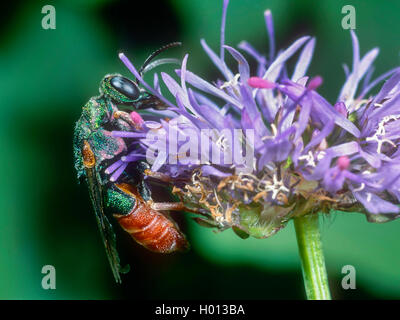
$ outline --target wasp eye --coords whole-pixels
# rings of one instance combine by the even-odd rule
[[[140,91],[136,84],[130,80],[126,78],[119,76],[114,76],[110,81],[111,86],[124,96],[130,99],[135,100],[139,98],[140,92]]]

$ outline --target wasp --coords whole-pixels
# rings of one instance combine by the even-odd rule
[[[116,157],[126,154],[127,146],[123,138],[111,136],[112,130],[129,130],[131,126],[129,120],[119,108],[120,105],[139,110],[151,108],[158,109],[165,109],[166,105],[156,97],[139,87],[138,83],[118,74],[104,76],[100,84],[100,96],[90,98],[83,108],[81,115],[75,126],[73,146],[75,166],[79,178],[86,180],[96,219],[112,271],[117,283],[121,283],[120,273],[128,272],[121,267],[116,245],[116,236],[110,221],[111,215],[125,231],[129,233],[137,243],[152,251],[159,253],[168,253],[187,250],[189,245],[184,235],[174,221],[167,214],[168,210],[181,211],[185,210],[185,206],[180,202],[153,202],[148,182],[144,179],[146,170],[150,169],[146,162],[140,161],[126,168],[116,183],[112,182],[107,176],[105,170]],[[156,55],[168,48],[180,45],[180,43],[172,43],[159,49],[147,58],[140,70],[140,75]]]

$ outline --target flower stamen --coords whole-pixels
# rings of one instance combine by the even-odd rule
[[[223,83],[220,87],[221,90],[225,88],[233,87],[231,88],[233,88],[237,86],[238,85],[238,81],[240,77],[240,75],[239,73],[237,74],[230,80]]]
[[[381,151],[383,143],[388,143],[394,147],[396,148],[397,146],[392,140],[385,138],[381,138],[386,135],[386,130],[385,125],[391,121],[399,120],[400,116],[400,115],[391,115],[389,116],[385,116],[378,125],[378,127],[374,135],[366,138],[366,141],[373,141],[377,142],[377,153],[381,154],[382,152]]]

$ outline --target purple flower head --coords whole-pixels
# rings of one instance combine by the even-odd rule
[[[154,88],[145,82],[128,59],[121,53],[120,58],[143,86],[169,106],[168,110],[140,114],[133,112],[129,115],[132,127],[131,131],[114,131],[113,135],[131,142],[129,152],[106,169],[113,182],[132,163],[145,159],[151,166],[151,171],[161,173],[163,177],[169,177],[175,194],[191,207],[202,211],[206,217],[195,221],[224,230],[231,227],[241,236],[267,237],[281,229],[290,218],[310,212],[337,210],[364,212],[369,221],[382,222],[399,217],[400,180],[400,68],[393,69],[371,81],[372,64],[378,53],[378,49],[372,49],[361,59],[356,34],[351,32],[353,47],[353,64],[336,101],[332,104],[318,93],[318,88],[326,84],[321,76],[310,77],[306,75],[314,52],[315,39],[307,36],[297,40],[287,48],[275,53],[274,31],[271,11],[264,12],[269,42],[269,54],[265,57],[244,40],[236,48],[225,44],[225,25],[228,2],[224,0],[219,55],[209,47],[205,40],[201,40],[202,47],[221,74],[221,78],[210,82],[188,70],[189,55],[185,56],[175,76],[161,72],[161,79],[175,99],[174,103],[167,101],[162,95],[159,86],[159,76],[155,75]],[[245,55],[257,63],[257,70],[251,70]],[[371,90],[385,80],[377,95],[370,95]],[[229,68],[226,60],[230,56],[236,67]],[[290,62],[298,55],[293,69]]]

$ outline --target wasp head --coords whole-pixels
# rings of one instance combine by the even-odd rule
[[[105,76],[101,82],[100,87],[100,93],[109,98],[117,104],[133,104],[141,98],[141,91],[136,83],[127,78],[117,74]]]
[[[137,84],[133,81],[129,79],[118,74],[114,74],[105,76],[101,82],[100,87],[100,92],[104,97],[108,98],[116,104],[128,105],[132,106],[136,109],[147,109],[152,108],[160,110],[165,110],[168,106],[157,97],[144,90],[139,88]]]

